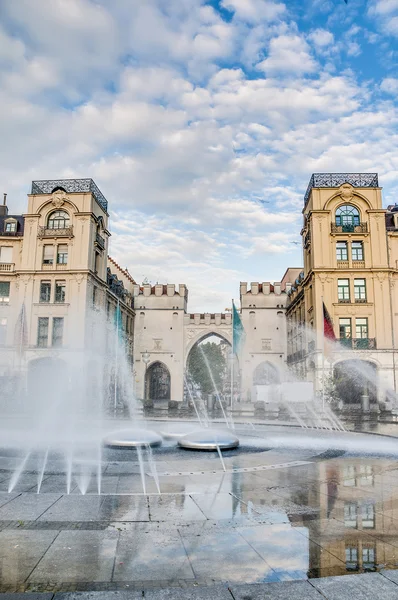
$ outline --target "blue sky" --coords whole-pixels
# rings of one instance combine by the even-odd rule
[[[190,293],[189,310],[221,311],[238,295],[239,281],[279,281],[287,267],[301,265],[300,237],[302,198],[312,172],[377,171],[384,190],[384,205],[398,201],[398,70],[398,0],[308,0],[283,2],[263,0],[37,0],[2,0],[0,7],[0,83],[1,111],[0,180],[13,212],[24,210],[31,180],[67,177],[92,177],[108,199],[111,213],[111,253],[121,265],[127,266],[138,282],[187,283]]]

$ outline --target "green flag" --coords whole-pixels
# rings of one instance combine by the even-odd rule
[[[233,339],[233,347],[232,345],[233,352],[238,356],[240,352],[245,338],[245,333],[244,329],[239,312],[237,310],[233,301],[232,302],[232,317]]]

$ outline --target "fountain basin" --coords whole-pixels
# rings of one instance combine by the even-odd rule
[[[200,429],[186,435],[178,441],[178,445],[182,448],[195,450],[210,451],[224,450],[237,448],[239,445],[239,438],[227,430],[204,429]]]
[[[107,447],[114,448],[132,448],[149,446],[153,447],[162,445],[162,437],[155,432],[150,430],[136,428],[129,429],[125,429],[117,431],[107,435],[103,440],[103,444]]]

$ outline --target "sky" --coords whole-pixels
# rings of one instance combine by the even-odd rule
[[[280,281],[287,267],[302,265],[300,234],[304,193],[312,172],[378,172],[385,205],[398,202],[398,0],[212,0],[0,0],[0,192],[7,192],[11,214],[26,211],[26,197],[33,179],[93,178],[109,202],[111,239],[110,254],[123,267],[127,267],[137,282],[186,283],[189,288],[189,312],[222,311],[239,297],[239,281]]]

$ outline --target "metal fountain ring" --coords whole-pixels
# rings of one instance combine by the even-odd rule
[[[155,432],[150,430],[137,428],[127,429],[119,430],[107,435],[103,440],[103,444],[107,447],[112,448],[133,448],[151,446],[149,447],[160,446],[162,443],[162,437]]]
[[[232,449],[239,447],[239,438],[227,430],[218,430],[209,428],[205,428],[193,432],[186,435],[178,441],[178,444],[181,448],[193,450],[212,451]]]

